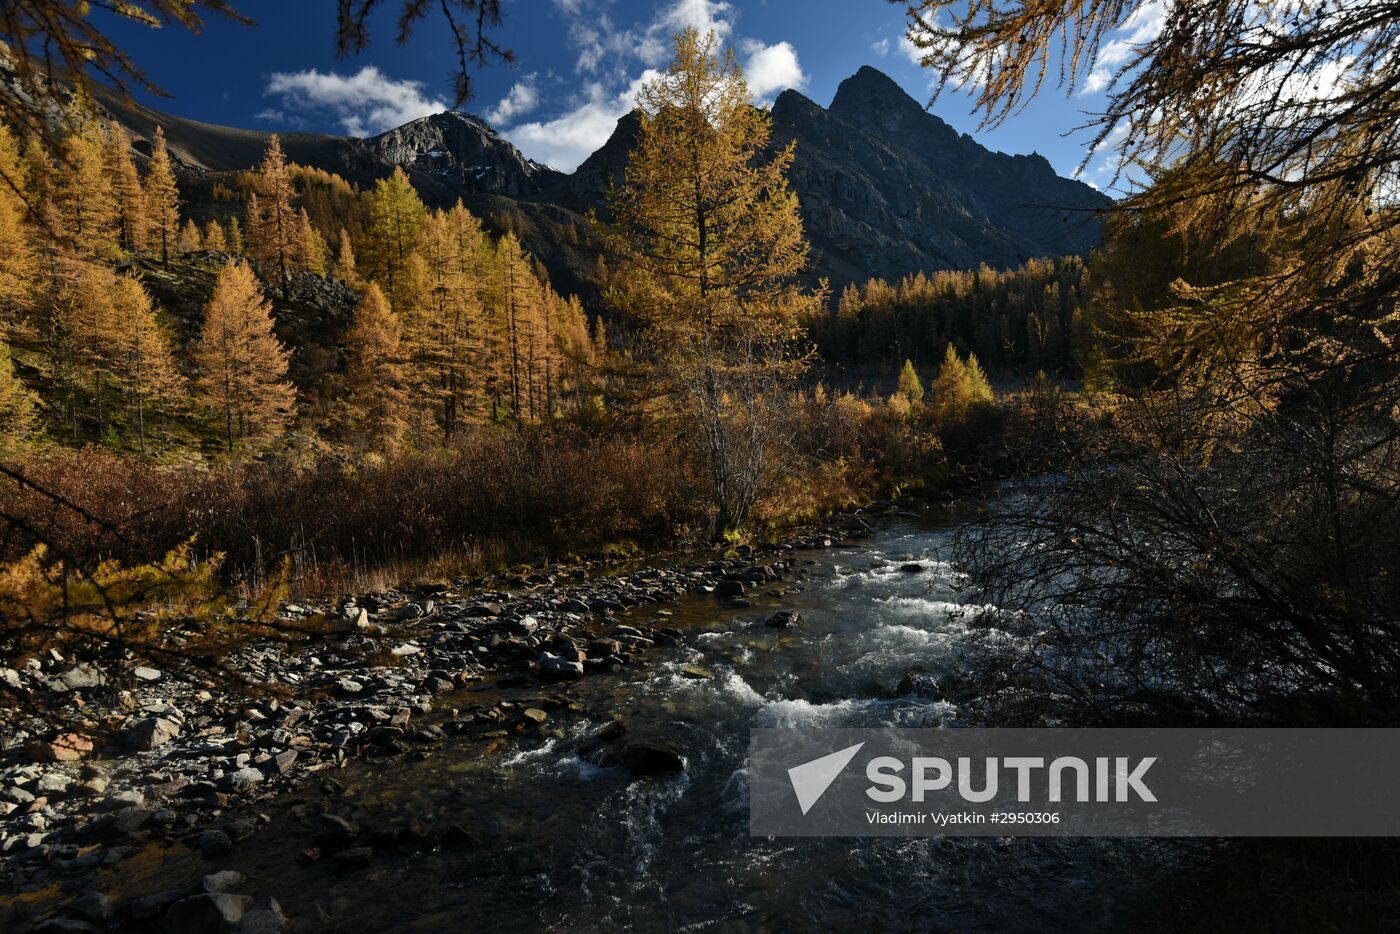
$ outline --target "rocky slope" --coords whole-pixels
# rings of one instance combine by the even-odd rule
[[[810,278],[827,277],[835,286],[872,277],[896,278],[919,270],[1016,265],[1032,257],[1086,252],[1099,241],[1097,211],[1111,202],[1087,185],[1057,176],[1045,158],[992,152],[928,112],[885,75],[868,66],[842,83],[829,109],[791,90],[781,95],[773,107],[774,145],[798,144],[792,175],[813,245]],[[282,142],[291,160],[337,173],[365,187],[401,165],[429,205],[449,205],[460,198],[496,230],[512,228],[548,268],[558,288],[588,293],[595,264],[584,217],[601,206],[609,185],[621,176],[638,124],[635,114],[624,115],[609,141],[569,175],[531,161],[481,119],[461,112],[424,117],[370,139],[286,133]],[[255,166],[269,134],[210,125],[168,115],[107,96],[101,103],[139,137],[148,137],[159,123],[187,175],[202,176]],[[196,202],[188,207],[197,216],[210,207]]]

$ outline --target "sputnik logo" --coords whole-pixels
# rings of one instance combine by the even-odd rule
[[[788,773],[803,816],[807,814],[866,743],[862,742],[789,769]]]

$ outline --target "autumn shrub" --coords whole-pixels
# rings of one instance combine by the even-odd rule
[[[641,546],[672,540],[694,524],[698,515],[685,465],[667,449],[624,436],[595,437],[570,429],[538,429],[517,431],[481,430],[447,450],[404,453],[369,463],[326,458],[305,465],[279,460],[202,467],[163,467],[93,448],[76,451],[53,451],[28,459],[18,469],[28,482],[0,481],[0,516],[7,517],[0,558],[16,562],[38,542],[90,562],[111,558],[130,563],[148,563],[193,537],[197,555],[223,553],[228,577],[253,581],[290,559],[299,577],[335,565],[351,568],[455,552],[508,556],[515,560],[543,560],[593,552],[623,540]]]

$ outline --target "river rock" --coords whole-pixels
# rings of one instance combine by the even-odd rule
[[[180,901],[171,906],[164,920],[164,930],[169,934],[224,934],[233,930],[243,919],[253,902],[252,897],[220,892],[200,894]]]
[[[246,876],[242,873],[235,870],[224,870],[203,876],[200,886],[204,893],[226,893],[235,891],[246,882]]]
[[[197,839],[197,846],[205,857],[212,856],[224,855],[232,851],[233,843],[230,837],[222,831],[210,829],[200,833]]]
[[[288,921],[276,899],[267,898],[265,905],[252,909],[245,914],[238,928],[238,934],[280,934],[287,930]]]
[[[539,657],[538,666],[541,680],[547,683],[582,680],[584,674],[584,665],[580,662],[563,659],[549,652],[542,652]]]
[[[631,740],[623,746],[621,754],[622,762],[635,773],[641,775],[660,775],[684,772],[688,764],[683,753],[669,743],[655,740]]]
[[[685,678],[695,680],[713,680],[715,676],[714,673],[707,669],[697,665],[684,665],[680,671],[681,675]]]
[[[916,562],[910,562],[900,566],[899,571],[903,573],[912,574],[923,573],[926,569],[924,565]]]
[[[264,780],[265,776],[261,770],[251,767],[243,767],[225,776],[221,782],[221,786],[226,790],[238,793],[246,793]]]
[[[179,726],[173,721],[160,717],[151,717],[140,721],[127,732],[125,739],[126,744],[129,749],[140,751],[153,750],[172,740],[180,734]]]
[[[316,842],[325,847],[336,848],[347,846],[354,840],[358,833],[357,828],[349,820],[334,814],[324,813],[316,816],[314,822]]]
[[[776,612],[769,617],[765,625],[772,628],[785,628],[789,626],[798,625],[801,621],[801,617],[798,612],[790,610],[785,610]]]
[[[735,580],[721,580],[714,586],[714,595],[722,598],[737,597],[745,596],[746,590],[745,584],[741,581]]]

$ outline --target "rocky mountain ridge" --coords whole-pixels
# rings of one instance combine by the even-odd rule
[[[797,141],[792,177],[813,247],[807,275],[840,285],[873,277],[896,279],[907,274],[938,269],[1017,265],[1033,257],[1087,252],[1099,242],[1098,212],[1112,202],[1088,185],[1058,176],[1043,157],[992,152],[937,118],[878,70],[866,67],[842,83],[828,109],[789,89],[777,98],[772,110],[774,147]],[[587,232],[586,214],[603,204],[608,186],[621,176],[639,125],[636,113],[622,116],[609,141],[570,174],[531,161],[480,117],[450,111],[425,117],[367,139],[298,133],[282,134],[283,147],[292,161],[333,172],[365,187],[401,166],[429,205],[448,206],[459,198],[497,230],[513,229],[548,269],[558,288],[590,294],[597,257]],[[258,162],[270,134],[211,125],[162,113],[107,95],[100,102],[140,140],[163,125],[172,151],[186,175],[205,177],[252,167]],[[198,218],[211,208],[195,199],[186,207]]]

